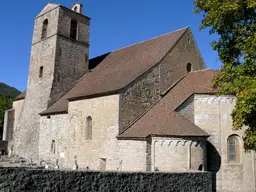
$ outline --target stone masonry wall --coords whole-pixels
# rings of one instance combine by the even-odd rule
[[[157,169],[160,171],[164,171],[173,172],[178,171],[199,170],[200,165],[204,166],[204,146],[203,148],[204,143],[202,140],[198,140],[198,138],[190,139],[175,138],[171,138],[153,137],[151,147],[151,163],[152,161],[151,172]]]
[[[23,107],[24,99],[16,101],[13,102],[13,109],[15,110],[14,119],[15,120],[14,123],[14,129],[15,129],[21,113]]]
[[[68,115],[66,114],[59,114],[61,115],[43,116],[41,117],[40,124],[39,150],[39,158],[40,162],[42,160],[50,164],[55,165],[57,158],[58,160],[60,165],[64,166],[68,158],[73,160],[73,157],[69,157],[67,151],[68,151],[69,143],[71,135],[70,131],[68,127],[69,126]],[[52,141],[55,141],[54,145],[54,151],[52,148]]]
[[[223,192],[240,191],[244,191],[248,192],[255,191],[255,176],[253,168],[254,160],[252,153],[245,153],[243,147],[243,142],[242,138],[244,133],[245,128],[240,130],[236,131],[232,128],[232,119],[231,114],[235,104],[235,97],[227,96],[203,95],[195,95],[195,104],[194,108],[195,116],[195,124],[197,125],[211,135],[208,140],[207,148],[208,162],[208,171],[214,172],[213,176],[214,178],[216,173],[216,178],[213,185],[214,187],[216,181],[216,190]],[[236,135],[239,139],[240,158],[240,162],[236,163],[231,163],[227,161],[227,138],[232,135]]]
[[[155,67],[137,80],[137,81],[130,86],[126,90],[122,95],[121,93],[120,102],[120,124],[119,131],[121,132],[130,124],[151,106],[160,98],[160,89],[159,91],[160,83],[160,74],[159,67]]]
[[[201,55],[197,47],[196,43],[190,30],[187,31],[178,42],[176,46],[172,49],[160,63],[148,71],[134,82],[129,85],[127,89],[125,89],[120,99],[120,132],[123,131],[141,115],[147,110],[160,98],[160,94],[164,92],[169,88],[182,77],[187,73],[187,64],[190,63],[192,64],[192,70],[196,71],[197,70],[204,69],[205,65],[201,57]]]
[[[212,184],[211,179],[211,173],[207,172],[172,173],[136,173],[114,172],[91,172],[69,171],[39,170],[31,170],[8,168],[2,168],[0,171],[0,191],[39,191],[50,192],[67,191],[65,192],[74,191],[97,191],[101,192],[105,191],[120,192],[136,191],[140,192],[142,191],[155,192],[176,191],[211,192]]]
[[[200,70],[206,68],[206,67],[203,60],[193,36],[192,32],[188,29],[185,34],[182,37],[177,44],[163,60],[160,65],[160,70],[161,76],[160,74],[161,79],[160,80],[161,86],[160,90],[162,92],[166,91],[169,87],[179,80],[180,78],[186,74],[187,74],[187,65],[189,62],[192,66],[192,71],[195,71]]]
[[[59,9],[55,8],[46,13],[36,17],[35,21],[31,52],[30,59],[30,63],[28,80],[26,96],[21,113],[14,135],[14,151],[16,155],[22,156],[26,158],[31,158],[35,160],[38,156],[39,138],[39,133],[40,117],[39,113],[47,109],[48,103],[52,86],[55,58],[56,48],[58,19]],[[41,40],[43,22],[48,18],[48,24],[47,37],[43,40]],[[43,73],[42,77],[38,77],[41,65],[43,68]]]
[[[186,118],[190,120],[192,122],[194,122],[194,96],[192,96],[189,98],[176,109],[177,113],[178,112]]]
[[[52,37],[44,40],[44,41],[37,43],[32,46],[31,55],[29,74],[28,81],[26,96],[21,113],[14,135],[14,150],[15,154],[22,156],[26,158],[32,158],[34,159],[38,157],[38,145],[39,133],[40,117],[39,113],[47,109],[49,99],[52,85],[54,66],[54,60],[56,40],[56,36]],[[40,66],[44,66],[43,76],[39,78],[39,72]]]
[[[23,107],[24,99],[16,101],[13,102],[13,104],[12,111],[14,112],[13,117],[13,119],[6,124],[6,129],[4,129],[3,134],[3,140],[7,140],[8,142],[8,148],[10,149],[13,143],[14,136],[15,130],[16,132],[17,123],[19,120],[20,115]],[[7,114],[9,117],[8,113],[10,112],[6,111]]]
[[[69,105],[69,114],[52,115],[50,118],[45,116],[41,117],[40,135],[39,144],[39,158],[54,165],[57,158],[62,168],[72,168],[74,165],[74,156],[77,156],[77,161],[80,168],[86,168],[87,166],[92,170],[102,170],[101,162],[105,160],[106,164],[105,170],[140,171],[146,171],[146,141],[117,140],[118,130],[119,95],[110,95],[112,96],[107,96],[70,102]],[[91,115],[92,121],[92,140],[87,140],[85,135],[86,123],[86,118]],[[55,154],[51,149],[51,144],[54,139],[55,143]]]
[[[70,88],[74,86],[77,81],[89,71],[88,66],[88,46],[62,36],[58,36],[57,39],[56,58],[55,62],[54,75],[53,84],[51,92],[51,99],[48,104],[49,106],[55,102],[67,92]]]
[[[52,104],[62,96],[68,90],[84,75],[89,71],[88,67],[89,61],[89,37],[90,33],[89,18],[86,17],[69,10],[62,7],[59,11],[59,19],[57,32],[58,34],[56,45],[56,54],[53,84],[51,94],[51,99],[48,105]],[[70,38],[70,34],[71,20],[77,21],[77,39],[75,40]]]
[[[5,111],[4,124],[2,139],[2,140],[7,141],[9,141],[13,139],[14,127],[14,121],[15,121],[14,117],[15,111],[14,109],[10,109]]]

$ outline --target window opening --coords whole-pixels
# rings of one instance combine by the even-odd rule
[[[52,140],[51,147],[51,151],[54,155],[55,153],[55,140]]]
[[[70,38],[75,39],[77,38],[77,21],[73,20],[71,20],[70,36]]]
[[[187,71],[189,74],[192,70],[192,66],[189,62],[187,65]]]
[[[39,76],[40,78],[43,77],[43,66],[41,66],[39,70]]]
[[[85,136],[87,140],[91,140],[92,138],[92,120],[91,116],[88,116],[86,119]]]
[[[239,163],[240,161],[240,153],[239,138],[236,136],[234,135],[229,137],[227,143],[228,141],[227,145],[228,147],[227,151],[228,149],[228,162]]]
[[[47,37],[48,23],[48,19],[45,19],[43,23],[42,32],[41,40],[42,39],[43,39]]]

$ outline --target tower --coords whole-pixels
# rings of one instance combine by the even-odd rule
[[[81,14],[82,12],[82,5],[78,3],[75,4],[71,10],[60,5],[49,3],[39,14],[35,19],[34,30],[33,36],[28,80],[26,96],[21,114],[19,118],[14,136],[14,149],[16,154],[28,158],[37,158],[38,154],[38,144],[40,120],[39,113],[45,110],[55,102],[69,90],[83,75],[89,71],[88,67],[89,43],[89,32],[90,18]]]

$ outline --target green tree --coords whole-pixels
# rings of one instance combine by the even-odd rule
[[[12,106],[12,101],[6,98],[2,97],[0,97],[0,127],[3,127],[4,121],[4,117],[5,111],[11,108]]]
[[[219,94],[232,95],[236,96],[236,104],[232,113],[233,125],[235,129],[240,129],[242,126],[246,126],[245,134],[243,137],[245,150],[256,150],[256,0],[195,0],[195,13],[202,13],[203,17],[200,29],[209,28],[209,34],[218,34],[219,38],[218,40],[212,42],[213,49],[217,51],[220,59],[223,62],[223,66],[220,70],[219,74],[215,77],[213,88],[217,88]]]

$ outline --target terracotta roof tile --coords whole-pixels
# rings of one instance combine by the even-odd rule
[[[50,107],[45,111],[40,114],[43,115],[53,113],[58,113],[67,111],[68,107],[68,103],[67,99],[73,100],[87,96],[116,91],[123,88],[133,81],[138,77],[158,63],[159,63],[180,38],[184,34],[188,28],[184,28],[140,43],[135,44],[112,52],[106,55],[106,56],[96,68],[90,73],[84,76],[66,95]]]
[[[217,74],[217,71],[209,69],[199,71],[190,73],[185,77],[164,96],[156,105],[143,116],[139,119],[124,132],[117,137],[120,138],[145,138],[150,135],[169,136],[210,136],[193,123],[176,112],[174,110],[178,107],[187,99],[192,95],[198,93],[216,93],[209,88],[211,88],[213,76]]]

